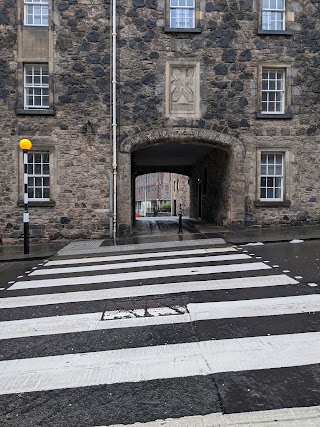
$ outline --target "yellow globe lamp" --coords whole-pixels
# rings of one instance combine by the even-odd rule
[[[22,139],[19,144],[21,149],[24,150],[28,151],[29,150],[32,148],[32,142],[28,139]]]

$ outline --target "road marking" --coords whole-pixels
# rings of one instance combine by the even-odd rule
[[[281,286],[299,284],[299,282],[283,274],[284,275],[257,276],[241,278],[214,280],[171,283],[147,285],[86,291],[63,293],[9,297],[0,299],[0,308],[10,308],[23,307],[86,301],[93,301],[144,296],[148,296],[200,291],[225,290],[247,288]]]
[[[187,250],[175,251],[163,252],[141,253],[128,254],[124,255],[93,257],[72,259],[56,260],[50,261],[45,265],[48,266],[68,265],[79,264],[96,263],[114,261],[125,261],[135,259],[141,259],[156,258],[169,257],[191,255],[198,255],[210,253],[233,252],[237,252],[237,249],[233,247],[227,247],[223,248],[213,248],[201,249]]]
[[[171,269],[157,270],[123,273],[88,276],[65,278],[23,281],[17,282],[9,288],[10,290],[51,287],[58,286],[81,285],[101,283],[106,283],[124,281],[140,280],[154,278],[158,278],[201,275],[220,273],[238,272],[269,269],[272,267],[260,262],[255,263],[249,263],[225,265],[200,267],[194,267]]]
[[[0,335],[1,339],[8,339],[37,336],[101,330],[121,328],[125,328],[142,327],[156,325],[189,323],[198,321],[207,320],[249,317],[274,316],[320,311],[320,295],[307,295],[303,296],[284,297],[238,301],[229,301],[189,304],[187,306],[189,313],[179,314],[170,314],[168,306],[162,309],[167,310],[167,315],[155,316],[122,318],[123,319],[101,320],[101,312],[61,316],[57,316],[0,322]],[[123,315],[131,315],[131,311],[123,310]],[[141,310],[141,316],[143,316],[144,310]],[[152,307],[147,311],[152,312]],[[113,315],[110,311],[109,316]]]
[[[109,426],[110,427],[185,427],[189,426],[196,427],[246,427],[250,426],[261,427],[320,427],[320,406],[312,406],[310,407],[288,408],[272,410],[228,414],[216,413],[183,417],[174,419],[174,418],[164,419],[143,423],[136,423],[128,425],[120,424]],[[105,426],[95,426],[98,427],[107,427]]]
[[[237,372],[250,370],[269,369],[317,364],[320,362],[320,332],[307,333],[207,341],[106,351],[33,358],[19,359],[0,361],[0,395],[29,392],[109,384],[146,381],[167,378],[177,378],[200,375],[207,375],[224,372]]]
[[[121,263],[111,264],[105,264],[86,266],[56,268],[36,270],[31,273],[30,276],[49,275],[79,273],[95,271],[102,271],[116,269],[125,269],[149,267],[168,265],[188,264],[203,263],[240,260],[245,259],[251,259],[249,255],[239,254],[197,257],[167,259],[144,261],[138,261]]]

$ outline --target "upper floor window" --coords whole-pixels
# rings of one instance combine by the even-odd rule
[[[42,109],[49,109],[49,83],[48,64],[30,64],[24,66],[24,108],[37,110]]]
[[[285,0],[262,0],[262,30],[269,31],[285,31]]]
[[[170,28],[195,28],[195,0],[170,0]]]
[[[261,113],[278,114],[284,114],[285,110],[285,70],[281,69],[262,69],[262,78],[261,109]]]
[[[30,26],[48,26],[48,15],[49,9],[48,0],[24,0],[24,24]]]
[[[28,153],[27,173],[28,175],[28,199],[31,201],[50,201],[50,177],[49,156],[49,152],[32,152],[32,151]]]

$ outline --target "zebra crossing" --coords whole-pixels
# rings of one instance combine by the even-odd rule
[[[320,324],[320,296],[294,278],[240,248],[231,246],[207,247],[202,248],[172,249],[82,258],[54,259],[37,266],[13,283],[0,297],[0,426],[96,426],[213,413],[228,413],[300,406],[314,406],[319,404]],[[297,381],[304,394],[298,405],[292,386]],[[267,386],[278,393],[278,400],[266,390]],[[69,403],[76,408],[77,416],[68,410]],[[15,417],[13,408],[24,417]],[[302,380],[308,376],[308,385]],[[116,403],[110,397],[116,395]],[[139,403],[134,403],[137,395]]]

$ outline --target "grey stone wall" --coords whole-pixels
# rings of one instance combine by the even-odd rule
[[[319,11],[310,0],[287,0],[292,35],[258,35],[258,0],[200,1],[202,33],[164,33],[165,0],[125,0],[118,3],[118,77],[119,147],[126,141],[126,151],[119,151],[119,225],[130,225],[131,218],[130,201],[132,188],[130,155],[133,141],[142,146],[146,143],[145,135],[157,131],[159,135],[173,129],[192,129],[238,139],[244,154],[240,159],[231,142],[228,147],[231,164],[226,179],[234,200],[222,201],[227,210],[238,213],[226,216],[233,221],[264,224],[276,224],[320,221],[319,187],[320,139],[319,133],[320,69],[319,55],[320,37]],[[51,239],[70,237],[100,237],[107,234],[109,209],[109,174],[111,170],[110,116],[110,3],[104,0],[95,0],[94,4],[85,0],[53,1],[50,41],[52,49],[54,115],[25,115],[16,113],[19,97],[19,68],[24,60],[19,49],[18,31],[21,26],[21,18],[18,14],[18,1],[4,0],[0,7],[0,129],[1,140],[0,161],[0,235],[4,242],[22,235],[22,207],[18,205],[21,195],[22,177],[17,173],[22,162],[18,147],[19,139],[27,137],[38,147],[51,147],[54,159],[54,202],[52,206],[30,207],[30,222],[44,226],[44,237]],[[292,120],[257,119],[259,65],[267,62],[291,64],[291,102]],[[199,118],[167,117],[166,80],[167,61],[200,63],[199,81],[200,107]],[[257,148],[286,149],[290,158],[286,178],[291,206],[257,206]],[[240,177],[244,194],[230,184]],[[206,142],[193,137],[192,143]],[[208,205],[203,208],[209,211],[213,208]]]

